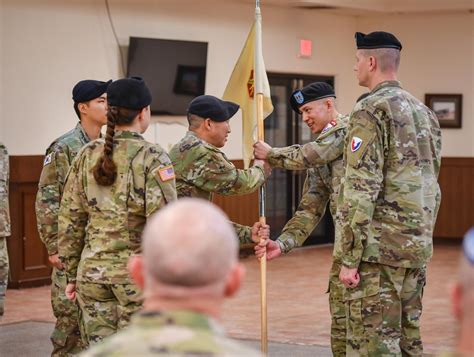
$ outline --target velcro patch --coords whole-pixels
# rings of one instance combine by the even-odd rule
[[[173,166],[169,165],[171,166],[167,166],[159,170],[159,174],[162,181],[166,181],[171,180],[176,178]]]
[[[44,160],[44,164],[43,165],[45,166],[51,163],[52,159],[52,153],[51,153],[47,155]]]

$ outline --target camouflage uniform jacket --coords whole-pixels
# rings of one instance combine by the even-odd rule
[[[344,175],[343,170],[343,145],[340,144],[346,134],[349,116],[338,115],[334,123],[330,123],[313,142],[303,145],[295,145],[285,148],[276,148],[271,150],[278,155],[278,159],[274,156],[272,164],[289,169],[302,169],[313,166],[307,170],[307,175],[304,185],[300,203],[294,215],[286,224],[277,240],[283,253],[287,253],[295,247],[301,246],[314,229],[324,214],[329,201],[331,215],[335,217],[340,184],[341,179]],[[334,250],[334,259],[336,259],[336,252],[340,251],[338,240],[336,238]],[[312,153],[312,157],[317,159],[313,161],[307,159],[306,153]]]
[[[437,180],[440,168],[441,154],[441,131],[435,114],[417,99],[401,88],[399,81],[385,81],[375,87],[369,97],[357,103],[351,115],[344,155],[345,175],[339,195],[336,229],[340,233],[343,255],[343,265],[355,269],[361,261],[378,263],[402,268],[418,268],[424,266],[432,256],[432,238],[434,226],[440,203],[441,193]]]
[[[9,161],[8,152],[5,146],[0,142],[0,238],[7,237],[11,235],[10,219],[9,212],[9,199],[8,195],[9,177]]]
[[[82,147],[88,143],[90,139],[85,132],[80,123],[78,123],[75,128],[55,140],[47,149],[41,174],[36,199],[36,210],[37,224],[39,235],[46,247],[49,255],[57,254],[58,250],[58,218],[59,206],[67,173],[73,160]]]
[[[199,313],[181,310],[163,312],[142,312],[133,316],[130,325],[124,330],[107,339],[100,344],[94,346],[80,356],[86,357],[99,356],[233,356],[257,357],[261,354],[226,337],[222,329],[215,321],[204,315]]]
[[[269,153],[267,159],[269,163],[272,167],[284,168],[288,170],[301,170],[327,164],[340,157],[344,149],[347,122],[349,116],[338,114],[336,118],[336,130],[332,130],[335,124],[330,123],[314,141],[307,143],[303,145],[297,144],[291,146],[280,148],[272,148]],[[326,135],[330,130],[332,135]],[[341,128],[341,123],[344,123],[343,128]],[[344,130],[337,130],[338,128]]]
[[[250,193],[256,190],[264,183],[265,179],[263,168],[259,167],[253,167],[244,170],[238,169],[229,161],[223,152],[214,146],[202,140],[193,132],[189,131],[181,141],[173,146],[169,154],[175,168],[176,174],[176,185],[179,197],[194,197],[201,198],[212,201],[213,193],[217,193],[223,195],[241,195]],[[234,224],[241,243],[251,243],[250,227]]]
[[[128,257],[140,251],[141,235],[148,217],[167,203],[177,198],[173,168],[166,152],[158,145],[147,142],[137,133],[116,131],[114,139],[113,159],[117,167],[117,179],[111,186],[99,186],[94,179],[92,169],[103,153],[104,139],[99,139],[91,142],[82,149],[72,164],[65,186],[59,212],[59,254],[66,267],[67,281],[79,281],[114,284],[129,284],[130,280],[127,270]]]

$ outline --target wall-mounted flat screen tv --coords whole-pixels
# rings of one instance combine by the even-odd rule
[[[194,97],[204,94],[205,89],[207,54],[208,43],[204,42],[185,41],[130,37],[128,56],[127,76],[139,76],[144,78],[152,93],[151,111],[153,115],[185,115],[189,103]]]

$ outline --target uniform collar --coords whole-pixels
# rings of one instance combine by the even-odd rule
[[[323,129],[321,132],[321,134],[322,134],[328,131],[332,128],[336,126],[344,116],[341,114],[337,114],[336,118],[331,120]]]
[[[75,129],[76,130],[80,133],[79,134],[84,141],[85,142],[87,143],[91,141],[90,137],[88,135],[82,126],[80,121],[79,121],[76,126]],[[99,138],[102,138],[102,134],[103,133],[99,132]]]
[[[133,139],[137,139],[144,140],[143,136],[140,134],[136,132],[126,131],[117,130],[116,132],[115,130],[114,138]]]
[[[209,143],[203,139],[199,137],[196,133],[192,131],[188,131],[186,134],[186,136],[190,136],[213,148],[220,151],[220,149]]]
[[[224,334],[222,327],[214,320],[208,316],[197,312],[186,310],[170,310],[166,311],[144,311],[137,314],[132,317],[132,322],[137,325],[144,327],[152,327],[154,328],[174,325],[188,327],[192,329],[209,330],[219,334]]]
[[[390,87],[397,87],[402,88],[401,85],[401,83],[397,80],[387,80],[389,81],[384,81],[375,86],[371,92],[369,93],[372,94],[383,88]]]
[[[79,132],[79,136],[80,135],[82,140],[87,143],[91,141],[91,140],[82,126],[80,121],[76,124],[75,130]]]

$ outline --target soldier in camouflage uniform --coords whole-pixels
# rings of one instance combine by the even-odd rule
[[[97,342],[127,325],[131,315],[141,307],[141,292],[131,280],[127,270],[128,257],[140,252],[141,235],[148,217],[166,204],[176,199],[175,178],[173,168],[166,152],[158,145],[147,142],[140,134],[146,130],[150,122],[150,110],[151,94],[142,78],[126,78],[111,83],[107,89],[108,111],[107,133],[105,140],[99,139],[87,144],[79,153],[71,167],[65,186],[59,214],[59,253],[65,268],[68,281],[66,296],[71,300],[77,298],[83,316],[85,336],[89,343]]]
[[[148,222],[144,233],[142,246],[143,256],[134,256],[129,265],[131,274],[144,291],[144,311],[134,315],[128,328],[86,351],[84,356],[235,356],[256,357],[260,354],[226,337],[222,329],[217,322],[225,299],[232,296],[238,291],[243,275],[243,267],[238,261],[238,245],[235,232],[224,213],[214,205],[203,200],[184,198],[162,209]],[[268,238],[269,230],[263,237],[261,230],[253,240]]]
[[[7,246],[7,237],[11,235],[10,223],[8,194],[9,180],[9,161],[7,149],[1,142],[0,145],[0,319],[4,312],[4,303],[8,280],[9,264]]]
[[[109,82],[104,82],[92,80],[82,80],[75,85],[72,92],[75,111],[80,121],[76,127],[54,141],[47,149],[36,198],[36,213],[39,236],[47,248],[49,260],[53,267],[51,290],[51,303],[56,322],[51,338],[53,346],[52,356],[62,356],[71,353],[78,353],[82,348],[79,325],[80,321],[79,310],[77,304],[68,300],[64,294],[67,283],[65,273],[62,265],[58,258],[58,216],[59,206],[67,173],[73,160],[81,148],[90,141],[99,137],[101,128],[106,122],[106,92]]]
[[[421,356],[423,348],[419,329],[422,306],[422,294],[426,279],[426,265],[432,256],[433,246],[432,238],[434,226],[440,203],[440,190],[437,180],[440,167],[441,141],[441,131],[435,114],[417,99],[403,89],[396,79],[402,46],[396,37],[386,32],[375,32],[367,35],[356,33],[357,48],[355,69],[360,85],[370,89],[370,95],[355,106],[351,115],[344,154],[345,176],[341,187],[336,218],[336,229],[340,237],[342,266],[340,278],[346,288],[345,294],[348,332],[347,355],[395,356],[408,355]]]
[[[224,195],[241,195],[253,192],[261,186],[270,174],[269,166],[264,161],[256,160],[251,168],[243,170],[238,169],[227,158],[220,148],[224,146],[230,131],[229,121],[240,108],[237,104],[221,100],[212,96],[204,95],[196,98],[191,102],[188,111],[189,130],[184,138],[172,148],[169,154],[176,171],[176,184],[179,197],[195,197],[212,201],[213,193]],[[251,227],[249,227],[234,223],[239,240],[243,246],[251,242]],[[257,222],[254,227],[258,226]]]
[[[333,89],[330,85],[323,82],[315,82],[293,93],[290,97],[290,103],[294,111],[302,115],[302,119],[310,128],[314,134],[319,134],[315,141],[302,145],[297,145],[281,148],[272,148],[267,144],[260,141],[255,144],[255,157],[262,159],[267,159],[271,166],[294,170],[300,170],[308,168],[300,203],[293,217],[285,226],[281,234],[276,241],[269,240],[267,246],[267,259],[271,260],[279,256],[283,253],[288,253],[294,248],[302,245],[322,218],[329,201],[331,215],[335,218],[340,181],[344,174],[342,157],[348,121],[348,116],[344,116],[338,113],[335,107],[335,94]],[[343,286],[339,280],[340,260],[335,255],[329,278],[329,301],[332,320],[331,327],[331,347],[334,356],[345,356],[346,345],[345,306],[343,299]],[[257,246],[256,253],[257,257],[262,256],[262,249]],[[336,238],[334,252],[338,251]]]

